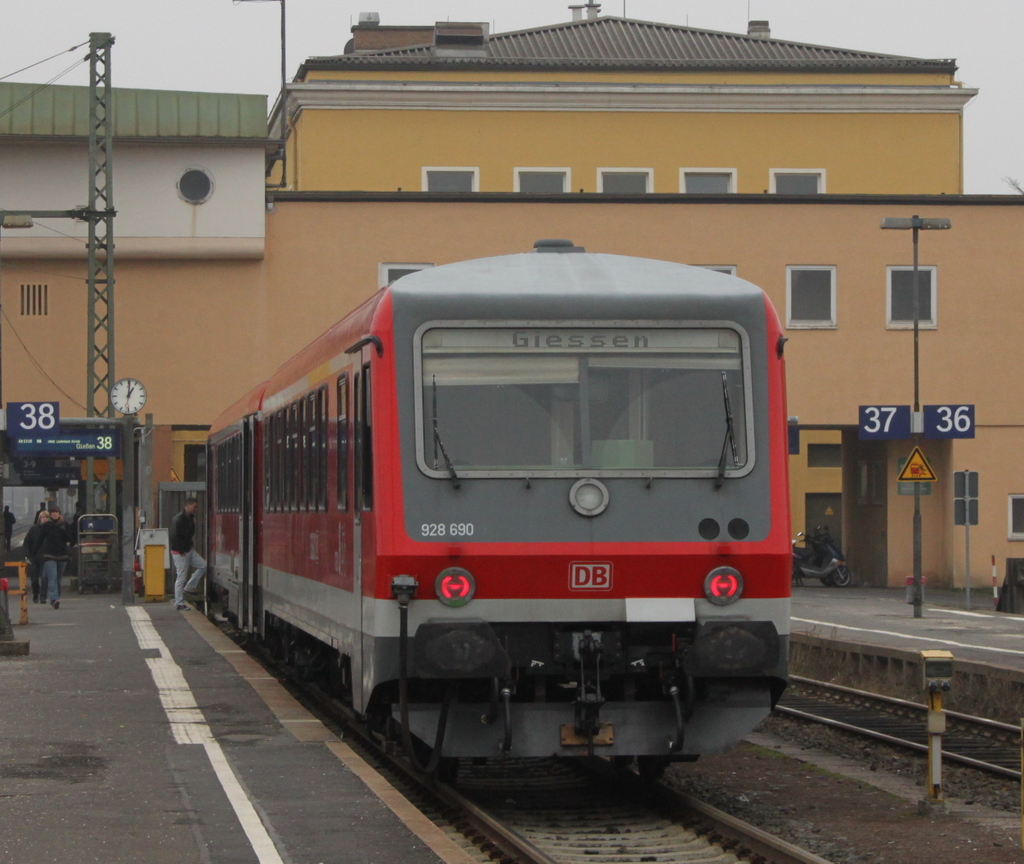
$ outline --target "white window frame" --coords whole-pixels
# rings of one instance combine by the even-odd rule
[[[390,284],[387,280],[389,270],[397,268],[412,270],[422,270],[434,268],[435,263],[381,262],[378,268],[378,287],[381,289],[386,288]]]
[[[1024,540],[1024,533],[1015,533],[1013,530],[1013,500],[1024,499],[1024,494],[1010,494],[1008,497],[1008,508],[1007,515],[1008,519],[1007,526],[1007,539],[1010,541],[1020,541]]]
[[[571,192],[572,188],[572,181],[571,168],[567,167],[514,167],[514,192],[520,192],[520,173],[540,173],[563,174],[564,180],[563,193]]]
[[[819,185],[818,194],[825,194],[827,190],[826,179],[826,169],[822,168],[787,168],[783,169],[769,169],[769,179],[770,183],[769,188],[771,194],[778,194],[776,190],[776,177],[779,175],[794,174],[816,174],[819,178]]]
[[[837,269],[835,265],[786,265],[786,316],[788,329],[837,329],[837,322],[836,302],[837,298]],[[791,295],[792,283],[792,272],[797,271],[807,271],[810,270],[831,272],[831,288],[830,321],[813,321],[792,318],[792,299]]]
[[[709,194],[707,193],[686,193],[686,174],[728,174],[730,179],[728,185],[727,194],[736,194],[738,186],[738,169],[734,168],[706,168],[689,167],[689,168],[679,168],[679,192],[682,194]]]
[[[473,174],[472,192],[479,192],[479,178],[480,171],[479,167],[471,166],[424,166],[421,171],[421,188],[424,192],[429,191],[428,178],[428,172],[434,171],[463,172],[469,172]]]
[[[723,273],[733,276],[737,275],[737,265],[713,265],[696,265],[702,268]]]
[[[653,193],[654,187],[654,168],[628,167],[599,167],[597,170],[597,189],[599,193],[604,193],[604,178],[605,174],[647,174],[647,187],[646,192],[640,194],[649,194]]]
[[[913,330],[913,320],[893,320],[891,315],[892,293],[892,275],[893,271],[910,272],[914,271],[912,265],[888,265],[886,271],[886,315],[887,329],[898,330]],[[919,329],[937,330],[937,265],[919,265],[918,269],[921,273],[928,270],[931,274],[931,319],[919,319]]]

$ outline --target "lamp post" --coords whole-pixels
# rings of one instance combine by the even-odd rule
[[[920,314],[919,281],[919,231],[924,230],[945,230],[951,228],[951,220],[944,218],[925,218],[915,215],[909,218],[894,217],[882,218],[881,229],[911,230],[913,241],[912,311],[913,317],[913,381],[914,397],[911,427],[915,446],[919,446],[923,429],[923,416],[921,412],[919,392],[919,318]],[[914,482],[913,546],[913,617],[922,618],[923,593],[922,588],[922,525],[920,503],[920,483]]]
[[[282,188],[287,188],[287,157],[286,86],[287,82],[286,49],[286,0],[276,0],[280,5],[280,76],[281,86],[279,100],[279,111],[282,147],[281,151],[282,178],[278,184],[272,184]],[[246,2],[273,2],[273,0],[232,0],[236,4]]]

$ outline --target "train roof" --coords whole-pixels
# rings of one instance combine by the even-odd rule
[[[210,429],[210,437],[215,436],[219,432],[229,427],[245,416],[258,412],[262,405],[263,396],[268,382],[264,381],[251,390],[221,413],[215,420]]]
[[[390,288],[398,304],[403,297],[429,291],[447,294],[471,294],[475,296],[513,297],[570,297],[584,294],[597,298],[686,296],[690,298],[726,299],[738,300],[744,298],[763,303],[764,293],[760,288],[737,277],[714,270],[667,261],[611,254],[579,252],[545,253],[532,252],[465,261],[422,270],[403,277]]]

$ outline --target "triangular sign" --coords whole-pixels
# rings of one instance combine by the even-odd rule
[[[927,461],[919,447],[915,447],[897,478],[899,482],[937,482],[937,476]]]

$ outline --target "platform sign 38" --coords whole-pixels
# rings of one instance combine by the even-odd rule
[[[59,431],[59,402],[8,402],[7,407],[7,428],[8,434],[15,437],[26,434],[35,434]]]

